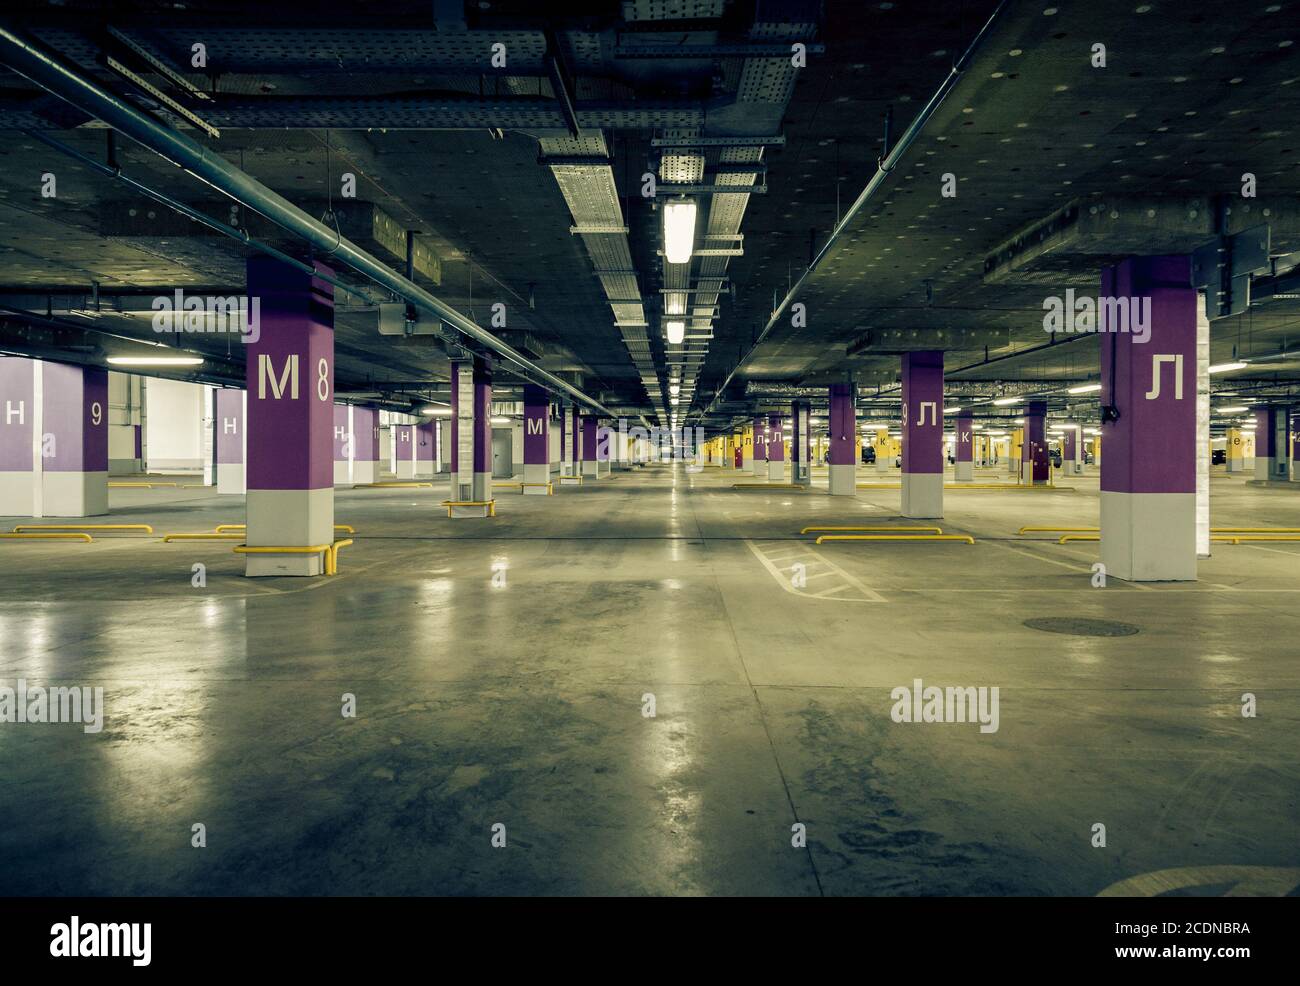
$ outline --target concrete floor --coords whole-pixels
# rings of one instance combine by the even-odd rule
[[[358,529],[334,579],[245,579],[229,544],[161,544],[157,538],[104,537],[89,545],[0,542],[0,680],[104,686],[108,720],[97,736],[74,725],[0,725],[0,894],[1096,894],[1116,882],[1175,867],[1203,867],[1202,884],[1234,865],[1271,868],[1285,891],[1300,880],[1300,660],[1300,544],[1217,546],[1196,584],[1090,586],[1097,546],[1015,534],[1021,524],[1096,524],[1096,474],[1072,481],[1074,493],[948,492],[944,530],[976,535],[978,544],[809,544],[800,527],[895,518],[899,493],[864,489],[854,500],[793,491],[732,491],[738,473],[657,466],[539,498],[501,492],[495,521],[446,519],[443,490],[338,490],[336,519]],[[159,534],[243,521],[242,499],[196,490],[111,490],[112,521],[153,523]],[[917,679],[936,685],[999,686],[1001,728],[892,722],[890,689]],[[1214,524],[1300,526],[1300,489],[1257,489],[1215,471]],[[1142,631],[1127,637],[1081,637],[1029,630],[1022,620],[1079,616],[1129,622]],[[798,592],[783,571],[802,560],[813,579]],[[1258,718],[1239,715],[1245,691],[1258,696]],[[207,849],[190,848],[193,823],[207,826]],[[357,718],[340,716],[342,693],[357,695]],[[207,565],[207,588],[191,587],[193,563]],[[791,847],[794,823],[807,825],[807,848]],[[1091,847],[1093,824],[1107,826],[1107,848]],[[491,847],[493,824],[506,825],[507,848]],[[643,694],[656,696],[657,717],[642,717]],[[494,566],[505,565],[505,587],[493,587]]]

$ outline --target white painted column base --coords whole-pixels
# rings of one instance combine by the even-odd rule
[[[1194,581],[1197,577],[1196,533],[1196,498],[1194,493],[1149,493],[1137,494],[1102,491],[1100,495],[1101,559],[1107,576],[1130,581]]]
[[[412,479],[429,480],[435,477],[435,464],[430,460],[416,461]]]
[[[954,466],[954,476],[956,481],[963,482],[969,482],[973,481],[974,464],[973,461],[957,461]]]
[[[742,455],[742,462],[740,468],[740,472],[753,475],[754,470],[754,463],[751,455]]]
[[[610,461],[605,461],[597,460],[598,478],[606,478],[610,476],[612,472]]]
[[[379,482],[379,462],[358,460],[353,462],[353,484],[366,484]]]
[[[878,453],[876,461],[876,470],[878,474],[888,474],[892,466],[892,457],[882,455]]]
[[[560,485],[581,485],[583,477],[565,474],[562,474],[558,479]]]
[[[523,466],[523,483],[546,483],[550,482],[550,477],[549,466],[546,464],[531,464],[525,463]],[[529,488],[525,488],[525,493],[529,492]],[[545,493],[544,489],[539,492]]]
[[[830,464],[829,469],[829,491],[831,495],[856,495],[856,467],[852,464]]]
[[[331,544],[334,539],[334,489],[330,487],[316,490],[249,490],[246,503],[247,545],[287,547]],[[249,577],[284,576],[315,576],[324,574],[323,554],[306,555],[292,554],[247,554],[245,575]]]
[[[349,475],[349,463],[346,461],[335,460],[333,464],[333,481],[335,485],[348,485],[353,482]]]
[[[1011,459],[1009,462],[1009,467],[1008,474],[1013,477],[1021,474],[1021,459]]]
[[[217,481],[216,487],[218,495],[242,495],[246,493],[245,478],[245,466],[241,463],[218,463],[216,467]]]
[[[767,477],[770,482],[782,482],[786,481],[786,464],[784,460],[776,461],[769,460],[767,464]]]
[[[35,505],[33,476],[32,472],[0,472],[0,516],[29,517],[34,516]]]
[[[490,472],[476,472],[473,474],[472,495],[471,499],[478,501],[487,501],[491,499],[491,490],[492,476]]]
[[[587,478],[594,479],[598,478],[597,462],[593,460],[584,460],[582,463],[582,477]]]
[[[1229,458],[1226,462],[1226,471],[1229,473],[1235,473],[1244,471],[1244,459],[1237,459]]]
[[[481,505],[453,505],[449,507],[449,514],[451,519],[486,518],[490,516],[491,507],[485,504]]]
[[[415,479],[415,463],[409,459],[398,459],[395,466],[395,474],[398,479]]]
[[[46,472],[42,474],[43,517],[87,517],[108,514],[108,471],[98,472]]]
[[[902,480],[901,515],[908,518],[929,519],[938,519],[943,517],[943,489],[944,477],[942,473],[925,474],[917,473],[903,473]]]

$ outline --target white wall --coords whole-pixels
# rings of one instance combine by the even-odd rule
[[[164,472],[202,473],[204,448],[202,429],[204,411],[203,400],[205,389],[202,385],[156,378],[149,380],[146,388],[147,412],[145,426],[147,472]]]

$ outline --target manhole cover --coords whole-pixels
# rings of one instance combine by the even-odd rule
[[[1023,625],[1031,629],[1053,633],[1072,635],[1100,637],[1113,637],[1133,635],[1139,633],[1139,627],[1130,624],[1115,621],[1081,618],[1042,618],[1023,621]]]

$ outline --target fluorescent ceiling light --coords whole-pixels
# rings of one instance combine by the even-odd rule
[[[450,417],[452,414],[452,408],[448,406],[428,406],[421,409],[421,414],[439,417]]]
[[[146,367],[195,366],[205,363],[202,358],[182,356],[109,356],[106,361],[111,365],[123,366]]]
[[[685,333],[685,322],[680,320],[671,320],[666,323],[667,341],[671,344],[679,344],[683,342]]]
[[[1246,368],[1248,364],[1241,361],[1233,361],[1225,363],[1208,366],[1208,373],[1214,374],[1238,370]]]
[[[510,424],[512,420],[508,417],[502,416],[492,416],[490,420],[493,425],[501,425]]]
[[[1096,392],[1102,390],[1102,384],[1098,383],[1091,383],[1074,387],[1068,388],[1066,393],[1073,394],[1080,394]]]
[[[664,206],[663,214],[664,232],[664,252],[667,262],[677,264],[687,263],[691,259],[696,221],[697,207],[694,200],[684,197],[667,201]]]
[[[1216,409],[1216,413],[1223,414],[1232,414],[1245,412],[1249,409],[1245,406],[1234,406],[1232,407],[1221,407]]]
[[[946,415],[952,414],[960,412],[963,408],[959,406],[953,407],[945,407],[943,413]]]
[[[665,314],[672,315],[684,315],[686,307],[686,297],[685,293],[675,292],[665,295]]]
[[[1022,402],[1023,398],[1016,396],[1018,397],[1007,397],[996,399],[991,403],[997,406],[1007,406],[1017,404]]]
[[[669,391],[670,395],[675,396],[679,395],[680,391],[680,385],[676,383],[669,383]]]

